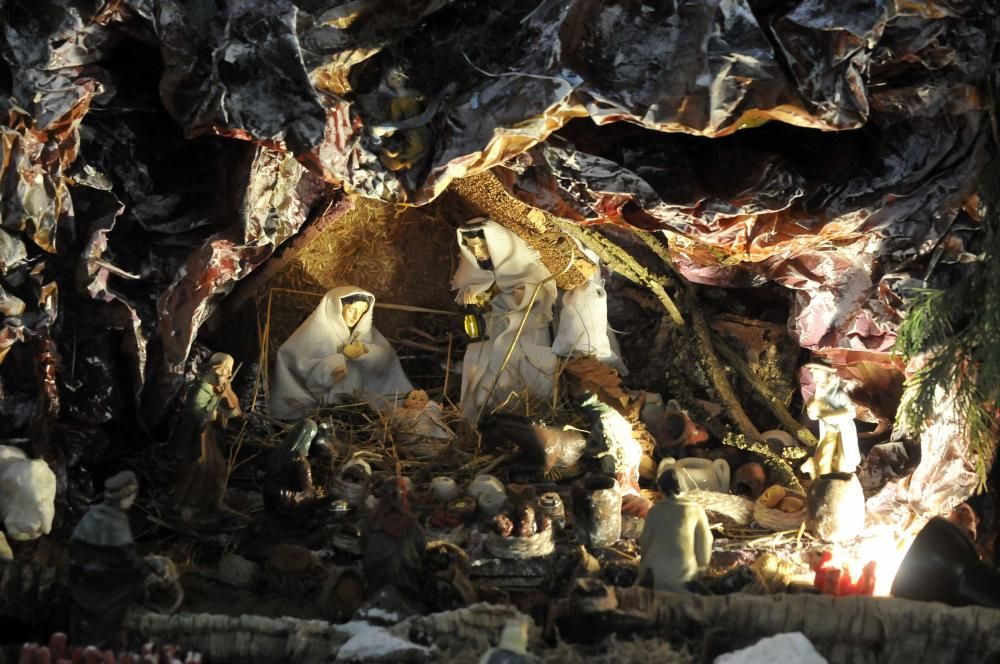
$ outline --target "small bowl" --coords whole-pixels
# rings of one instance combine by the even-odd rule
[[[507,500],[506,492],[502,491],[489,490],[480,494],[477,501],[479,509],[486,514],[490,516],[495,516],[500,512]]]
[[[468,494],[478,499],[481,494],[487,491],[495,491],[504,492],[504,485],[495,477],[491,475],[479,475],[470,484],[468,488]]]

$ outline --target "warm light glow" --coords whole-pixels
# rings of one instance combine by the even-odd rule
[[[889,596],[892,584],[902,562],[919,529],[910,529],[906,534],[889,528],[884,531],[860,539],[851,549],[838,552],[846,567],[854,578],[858,577],[865,564],[871,561],[876,561],[874,596]]]

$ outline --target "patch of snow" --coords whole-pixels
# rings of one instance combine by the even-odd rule
[[[384,620],[388,622],[397,622],[401,619],[397,613],[388,611],[379,607],[374,607],[365,610],[366,617]]]
[[[793,662],[797,664],[828,664],[827,660],[817,652],[807,637],[800,632],[791,632],[764,638],[753,645],[743,649],[721,655],[714,660],[714,664],[772,664],[776,662]]]
[[[364,622],[353,621],[337,627],[352,635],[338,650],[335,661],[363,660],[369,658],[381,658],[402,651],[429,651],[428,648],[399,638],[391,634],[383,628]]]

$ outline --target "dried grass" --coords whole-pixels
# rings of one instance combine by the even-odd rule
[[[288,289],[272,302],[271,329],[273,339],[284,340],[316,306],[316,300],[308,295],[295,295],[292,291],[321,294],[336,286],[355,285],[374,293],[378,301],[412,304],[434,309],[456,311],[450,285],[457,249],[453,230],[439,205],[419,209],[399,207],[355,197],[353,208],[322,231],[298,253],[290,263],[273,278],[257,296],[258,312],[266,309],[271,289]],[[411,314],[381,312],[375,324],[384,335],[391,336],[399,326],[413,325],[418,316]]]

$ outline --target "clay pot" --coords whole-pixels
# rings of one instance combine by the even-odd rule
[[[494,488],[488,488],[479,493],[477,500],[478,507],[481,511],[490,516],[496,516],[502,509],[507,500],[507,496],[504,490],[497,490]]]
[[[652,431],[657,443],[658,447],[673,448],[689,445],[697,445],[708,441],[708,431],[703,427],[695,423],[688,415],[686,411],[682,410],[676,401],[671,400],[668,404],[666,409],[655,424]]]
[[[447,506],[447,511],[452,514],[456,515],[464,521],[469,519],[475,512],[477,508],[477,501],[470,497],[464,497],[451,501]]]
[[[732,492],[738,495],[742,495],[747,497],[751,500],[756,500],[764,490],[767,485],[767,479],[766,474],[762,466],[754,462],[744,464],[737,469],[732,478]]]
[[[865,519],[865,500],[862,487],[856,475],[852,473],[831,473],[820,476],[811,486],[808,501],[808,528],[824,542],[837,543],[853,539],[859,536],[863,530]]]
[[[504,491],[504,485],[495,477],[491,475],[479,475],[471,482],[468,488],[468,494],[473,497],[478,499],[480,494],[488,490]]]
[[[615,479],[609,476],[597,475],[584,478],[574,486],[573,499],[574,529],[579,540],[592,547],[610,547],[620,539],[622,523],[621,509],[622,505],[622,496],[620,487]]]
[[[561,496],[555,492],[548,492],[541,495],[538,502],[541,509],[552,521],[555,524],[560,528],[565,527],[565,508]]]
[[[682,491],[699,489],[701,490],[728,493],[730,486],[730,468],[728,462],[722,459],[711,460],[707,459],[690,457],[678,460],[671,458],[666,458],[661,461],[657,471],[657,479],[667,469],[672,468],[676,470]]]
[[[455,481],[449,477],[439,476],[432,479],[430,487],[435,500],[443,503],[447,503],[458,496],[458,489]]]
[[[772,443],[780,447],[793,447],[796,445],[796,441],[791,435],[784,431],[779,429],[773,429],[761,433],[761,437],[765,441]]]

